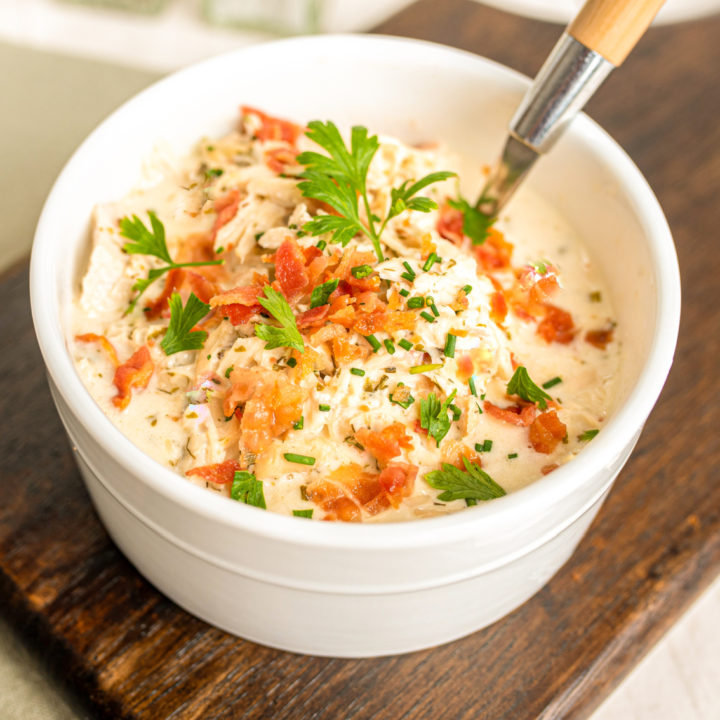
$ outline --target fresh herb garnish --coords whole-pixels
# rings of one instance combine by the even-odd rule
[[[453,358],[455,353],[456,343],[458,337],[453,334],[448,332],[444,349],[444,354],[446,357]]]
[[[493,445],[493,440],[487,439],[482,443],[476,443],[474,447],[476,451],[480,453],[483,452],[490,452]]]
[[[209,168],[205,170],[205,178],[208,180],[215,177],[219,177],[224,174],[224,170],[220,168]]]
[[[313,516],[313,509],[306,509],[304,510],[293,510],[292,512],[293,516],[311,519]]]
[[[435,263],[441,261],[435,252],[431,252],[422,267],[423,271],[429,271]]]
[[[388,338],[383,341],[383,343],[388,353],[392,355],[396,352],[396,349],[394,343],[392,339]]]
[[[470,238],[473,245],[478,245],[484,243],[488,236],[491,227],[497,218],[486,214],[480,211],[477,207],[472,205],[458,193],[458,198],[454,200],[448,200],[448,204],[452,207],[462,212],[463,216],[463,234]]]
[[[562,382],[562,379],[558,376],[555,377],[547,381],[542,384],[542,388],[547,389],[549,389]]]
[[[318,410],[322,412],[328,412],[331,410],[331,406],[327,404],[319,404],[318,406]]]
[[[365,370],[358,368],[354,367],[350,369],[350,373],[356,376],[362,377],[366,375]]]
[[[551,396],[546,393],[531,380],[525,367],[523,366],[518,366],[507,386],[507,395],[517,395],[524,400],[529,402],[536,403],[543,410],[547,409],[547,400],[552,400]]]
[[[171,355],[175,353],[187,350],[197,350],[202,348],[208,335],[207,331],[201,330],[193,331],[192,329],[210,310],[210,306],[204,303],[191,293],[185,306],[183,308],[181,296],[177,293],[173,293],[169,301],[171,315],[169,325],[164,337],[160,344],[166,355]]]
[[[398,383],[398,384],[393,392],[389,394],[389,399],[391,403],[396,404],[405,409],[409,408],[415,401],[415,400],[411,393],[410,389],[402,383]]]
[[[304,416],[301,416],[299,420],[295,421],[293,424],[293,429],[298,430],[302,430],[304,427]]]
[[[477,391],[475,381],[475,376],[471,375],[468,381],[470,391],[473,396],[477,397]]]
[[[298,186],[303,195],[326,203],[339,213],[317,216],[303,226],[303,230],[314,236],[332,232],[331,242],[345,245],[358,234],[364,234],[371,240],[378,260],[384,259],[379,239],[388,221],[407,209],[429,212],[438,205],[428,198],[412,197],[428,185],[455,175],[455,173],[441,172],[432,173],[410,185],[408,181],[391,190],[390,207],[383,221],[371,212],[367,190],[367,175],[370,164],[379,147],[377,135],[369,136],[367,128],[358,125],[352,128],[349,149],[345,144],[335,124],[331,122],[311,121],[308,125],[307,136],[327,151],[328,155],[307,151],[298,155],[297,162],[306,167],[301,174],[302,181]],[[367,225],[360,218],[360,201],[364,207]]]
[[[411,350],[413,346],[411,342],[403,337],[398,343],[398,345],[407,351]]]
[[[379,340],[372,334],[364,337],[370,344],[374,352],[376,352],[381,348],[381,344]]]
[[[289,462],[311,466],[315,464],[316,460],[315,457],[292,453],[284,453],[285,460]]]
[[[439,501],[447,502],[460,499],[487,501],[506,495],[504,489],[499,485],[484,471],[476,464],[470,462],[463,456],[464,471],[450,464],[443,463],[441,470],[432,471],[425,475],[425,479],[431,487],[444,491],[438,497]]]
[[[416,296],[408,299],[407,302],[407,307],[410,309],[418,309],[424,307],[425,303],[425,299],[422,297]]]
[[[432,363],[423,365],[413,366],[409,368],[409,374],[419,374],[439,369],[443,367],[443,363]]]
[[[310,308],[315,308],[329,303],[330,296],[337,288],[340,280],[336,278],[337,279],[329,280],[314,288],[311,295]]]
[[[279,322],[282,327],[278,328],[271,325],[258,323],[255,327],[255,335],[267,342],[265,349],[273,349],[279,347],[289,347],[304,353],[304,345],[302,337],[297,328],[295,317],[288,303],[282,295],[267,284],[264,288],[265,298],[258,298],[258,302],[265,309]]]
[[[590,429],[585,431],[580,435],[578,436],[578,440],[581,441],[586,442],[591,440],[599,433],[599,429]]]
[[[148,229],[137,215],[133,215],[132,219],[126,216],[119,221],[120,235],[130,241],[124,244],[123,251],[129,254],[142,254],[154,256],[167,263],[164,267],[150,269],[147,278],[140,278],[132,285],[132,290],[137,293],[125,311],[126,315],[134,309],[139,299],[146,289],[156,280],[171,270],[184,267],[205,266],[222,264],[224,260],[176,263],[171,259],[165,238],[165,231],[163,223],[158,219],[154,211],[148,209],[147,213],[150,220],[151,229]]]
[[[246,471],[236,471],[234,477],[231,488],[231,498],[237,501],[260,508],[266,509],[266,504],[263,489],[263,483],[256,479],[255,475]]]
[[[224,374],[227,379],[229,379],[232,372],[233,372],[234,368],[233,364],[226,369],[226,370]]]
[[[363,265],[355,266],[351,268],[351,273],[354,278],[358,279],[362,279],[369,276],[373,271],[373,269],[370,265],[364,264]]]
[[[433,323],[435,320],[434,316],[426,311],[422,311],[419,315],[429,323]]]
[[[451,421],[447,414],[450,406],[457,392],[453,390],[444,403],[441,403],[435,394],[431,393],[425,398],[420,400],[420,421],[421,427],[427,431],[429,436],[436,440],[436,447],[439,447],[440,442],[447,434],[451,425]]]

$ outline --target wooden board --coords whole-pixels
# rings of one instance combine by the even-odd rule
[[[544,590],[510,616],[483,631],[443,647],[404,656],[356,661],[311,658],[268,649],[229,636],[184,613],[143,580],[111,543],[92,510],[49,395],[29,318],[25,265],[6,273],[0,282],[0,408],[3,499],[0,505],[0,609],[48,658],[54,671],[98,717],[143,718],[494,718],[583,718],[593,709],[720,570],[720,389],[718,385],[720,319],[718,197],[720,190],[720,100],[716,70],[720,65],[720,18],[675,27],[653,29],[592,102],[590,111],[634,157],[660,196],[676,238],[683,275],[685,303],[679,349],[670,380],[626,469],[577,553]],[[513,17],[463,0],[425,1],[418,3],[383,26],[382,31],[442,41],[486,55],[533,74],[558,35],[558,27]],[[481,99],[483,88],[467,88]]]

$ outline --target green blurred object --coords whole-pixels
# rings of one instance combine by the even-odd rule
[[[62,2],[79,5],[93,6],[110,9],[117,9],[126,11],[150,14],[158,13],[167,4],[167,0],[62,0]]]
[[[203,0],[203,14],[207,22],[216,25],[262,31],[281,35],[311,33],[319,33],[321,25],[322,0]]]

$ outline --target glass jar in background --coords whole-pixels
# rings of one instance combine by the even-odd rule
[[[315,33],[320,31],[323,0],[203,0],[203,14],[207,22],[217,25],[256,30],[278,34],[292,34]]]

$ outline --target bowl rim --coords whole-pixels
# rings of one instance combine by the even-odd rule
[[[501,83],[522,93],[529,83],[529,78],[494,61],[466,51],[427,41],[378,35],[338,34],[296,37],[245,47],[196,63],[159,80],[122,104],[92,131],[71,156],[56,179],[44,205],[35,233],[30,268],[30,293],[33,322],[47,371],[60,395],[93,440],[121,466],[166,499],[217,523],[268,538],[300,545],[350,549],[395,548],[456,541],[476,533],[480,525],[499,527],[523,505],[539,510],[559,502],[587,482],[642,427],[658,397],[670,368],[678,333],[680,310],[680,279],[676,252],[666,219],[648,183],[628,155],[601,127],[582,113],[566,131],[584,144],[602,147],[604,162],[611,168],[619,187],[632,203],[647,238],[656,285],[657,318],[647,360],[630,395],[598,435],[575,459],[527,486],[498,499],[456,513],[412,521],[358,524],[309,522],[237,503],[189,482],[145,454],[117,428],[94,401],[75,370],[56,307],[57,278],[44,250],[53,244],[53,216],[62,211],[63,188],[74,167],[96,139],[133,112],[147,96],[195,76],[267,52],[328,50],[392,54],[401,47],[405,53],[421,52],[425,61],[432,52],[440,59],[491,69]]]

